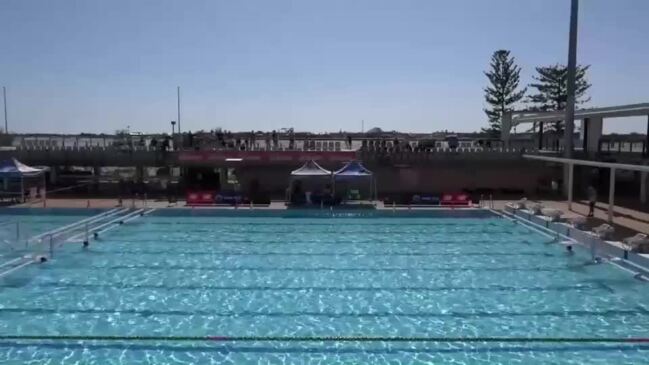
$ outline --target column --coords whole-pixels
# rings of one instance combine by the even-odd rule
[[[59,167],[57,166],[51,166],[50,168],[49,179],[49,183],[53,185],[57,184],[59,171]]]
[[[568,202],[568,210],[570,211],[572,210],[573,192],[574,169],[574,166],[571,162],[566,165],[568,169],[567,190]]]
[[[613,221],[614,198],[615,192],[615,175],[616,171],[614,167],[610,169],[609,190],[609,195],[608,216],[608,223],[612,223]]]
[[[584,152],[588,152],[588,136],[589,122],[589,118],[583,118],[581,122],[581,131],[580,136],[582,140],[582,148]]]
[[[602,135],[603,125],[603,117],[591,117],[593,118],[588,118],[582,123],[587,123],[586,128],[587,128],[587,132],[584,137],[585,139],[585,151],[589,154],[593,154],[598,152],[599,141]]]
[[[144,166],[136,166],[135,179],[138,182],[142,181],[144,178]]]
[[[505,148],[509,149],[510,147],[510,133],[512,126],[512,113],[510,112],[506,112],[502,114],[501,123],[501,139],[503,142],[505,146]]]
[[[649,174],[649,172],[643,171],[640,174],[640,200],[642,204],[646,204],[647,202],[647,186],[646,188],[647,177]]]
[[[649,114],[647,117],[647,131],[645,139],[645,146],[646,150],[645,154],[649,154]]]

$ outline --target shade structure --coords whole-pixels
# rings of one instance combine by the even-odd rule
[[[0,190],[0,195],[4,196],[12,196],[14,199],[17,195],[20,202],[25,202],[25,192],[29,191],[31,196],[36,196],[40,194],[43,198],[45,194],[45,169],[41,169],[28,166],[22,163],[15,158],[11,158],[0,162],[0,178],[2,181],[2,187]]]
[[[355,177],[360,177],[371,176],[374,174],[363,165],[360,161],[350,161],[341,168],[334,173],[335,178]]]
[[[291,172],[291,182],[287,194],[287,200],[294,204],[300,204],[309,203],[310,199],[314,192],[331,189],[333,185],[333,176],[332,172],[322,167],[313,160],[310,160],[306,162],[299,168]]]
[[[306,162],[305,161],[304,165],[297,169],[292,171],[290,175],[293,177],[328,176],[332,175],[331,171],[325,169],[312,160],[310,160]]]
[[[349,162],[334,173],[334,181],[346,185],[355,180],[364,181],[369,184],[369,195],[370,201],[372,198],[376,199],[376,182],[373,173],[362,164],[362,162],[354,160]]]
[[[37,176],[45,172],[44,170],[28,166],[22,163],[14,158],[13,158],[0,162],[0,177],[30,177]]]

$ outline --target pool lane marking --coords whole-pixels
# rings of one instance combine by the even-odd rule
[[[200,342],[204,341],[221,342],[428,342],[451,343],[472,343],[476,342],[491,343],[649,343],[649,337],[631,337],[627,338],[621,337],[430,337],[424,336],[420,337],[398,336],[263,336],[128,336],[66,335],[0,335],[0,340],[27,341],[144,341],[171,342]]]

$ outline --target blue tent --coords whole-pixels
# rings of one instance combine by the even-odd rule
[[[20,162],[14,158],[10,158],[12,159],[1,161],[0,164],[0,177],[30,177],[37,176],[43,173],[44,170],[28,166]]]
[[[25,191],[39,191],[43,197],[45,193],[45,170],[28,166],[13,158],[0,162],[0,178],[2,181],[1,187],[2,195],[19,196],[19,201],[23,202],[25,198]],[[13,185],[10,181],[14,181]]]
[[[359,179],[367,179],[369,183],[369,191],[370,199],[376,195],[376,182],[374,178],[373,173],[369,170],[359,161],[354,161],[349,162],[342,167],[334,173],[334,179],[342,182],[344,181],[348,182],[352,180]],[[359,194],[358,190],[355,194]]]
[[[353,177],[372,176],[373,174],[371,171],[364,167],[360,161],[350,161],[341,168],[334,173],[334,177]]]

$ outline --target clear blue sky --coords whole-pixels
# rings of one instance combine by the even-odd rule
[[[315,131],[360,130],[363,118],[367,127],[425,132],[436,130],[474,131],[485,125],[483,90],[487,80],[483,74],[494,49],[510,49],[523,69],[522,80],[529,83],[534,66],[566,62],[569,0],[292,0],[223,1],[117,0],[0,0],[0,84],[7,85],[10,130],[21,132],[110,132],[130,125],[133,131],[169,131],[169,121],[176,118],[176,85],[182,86],[182,129],[270,130],[285,127]],[[649,0],[581,0],[578,62],[590,65],[592,107],[649,101]],[[646,118],[615,127],[619,131],[644,128]]]

